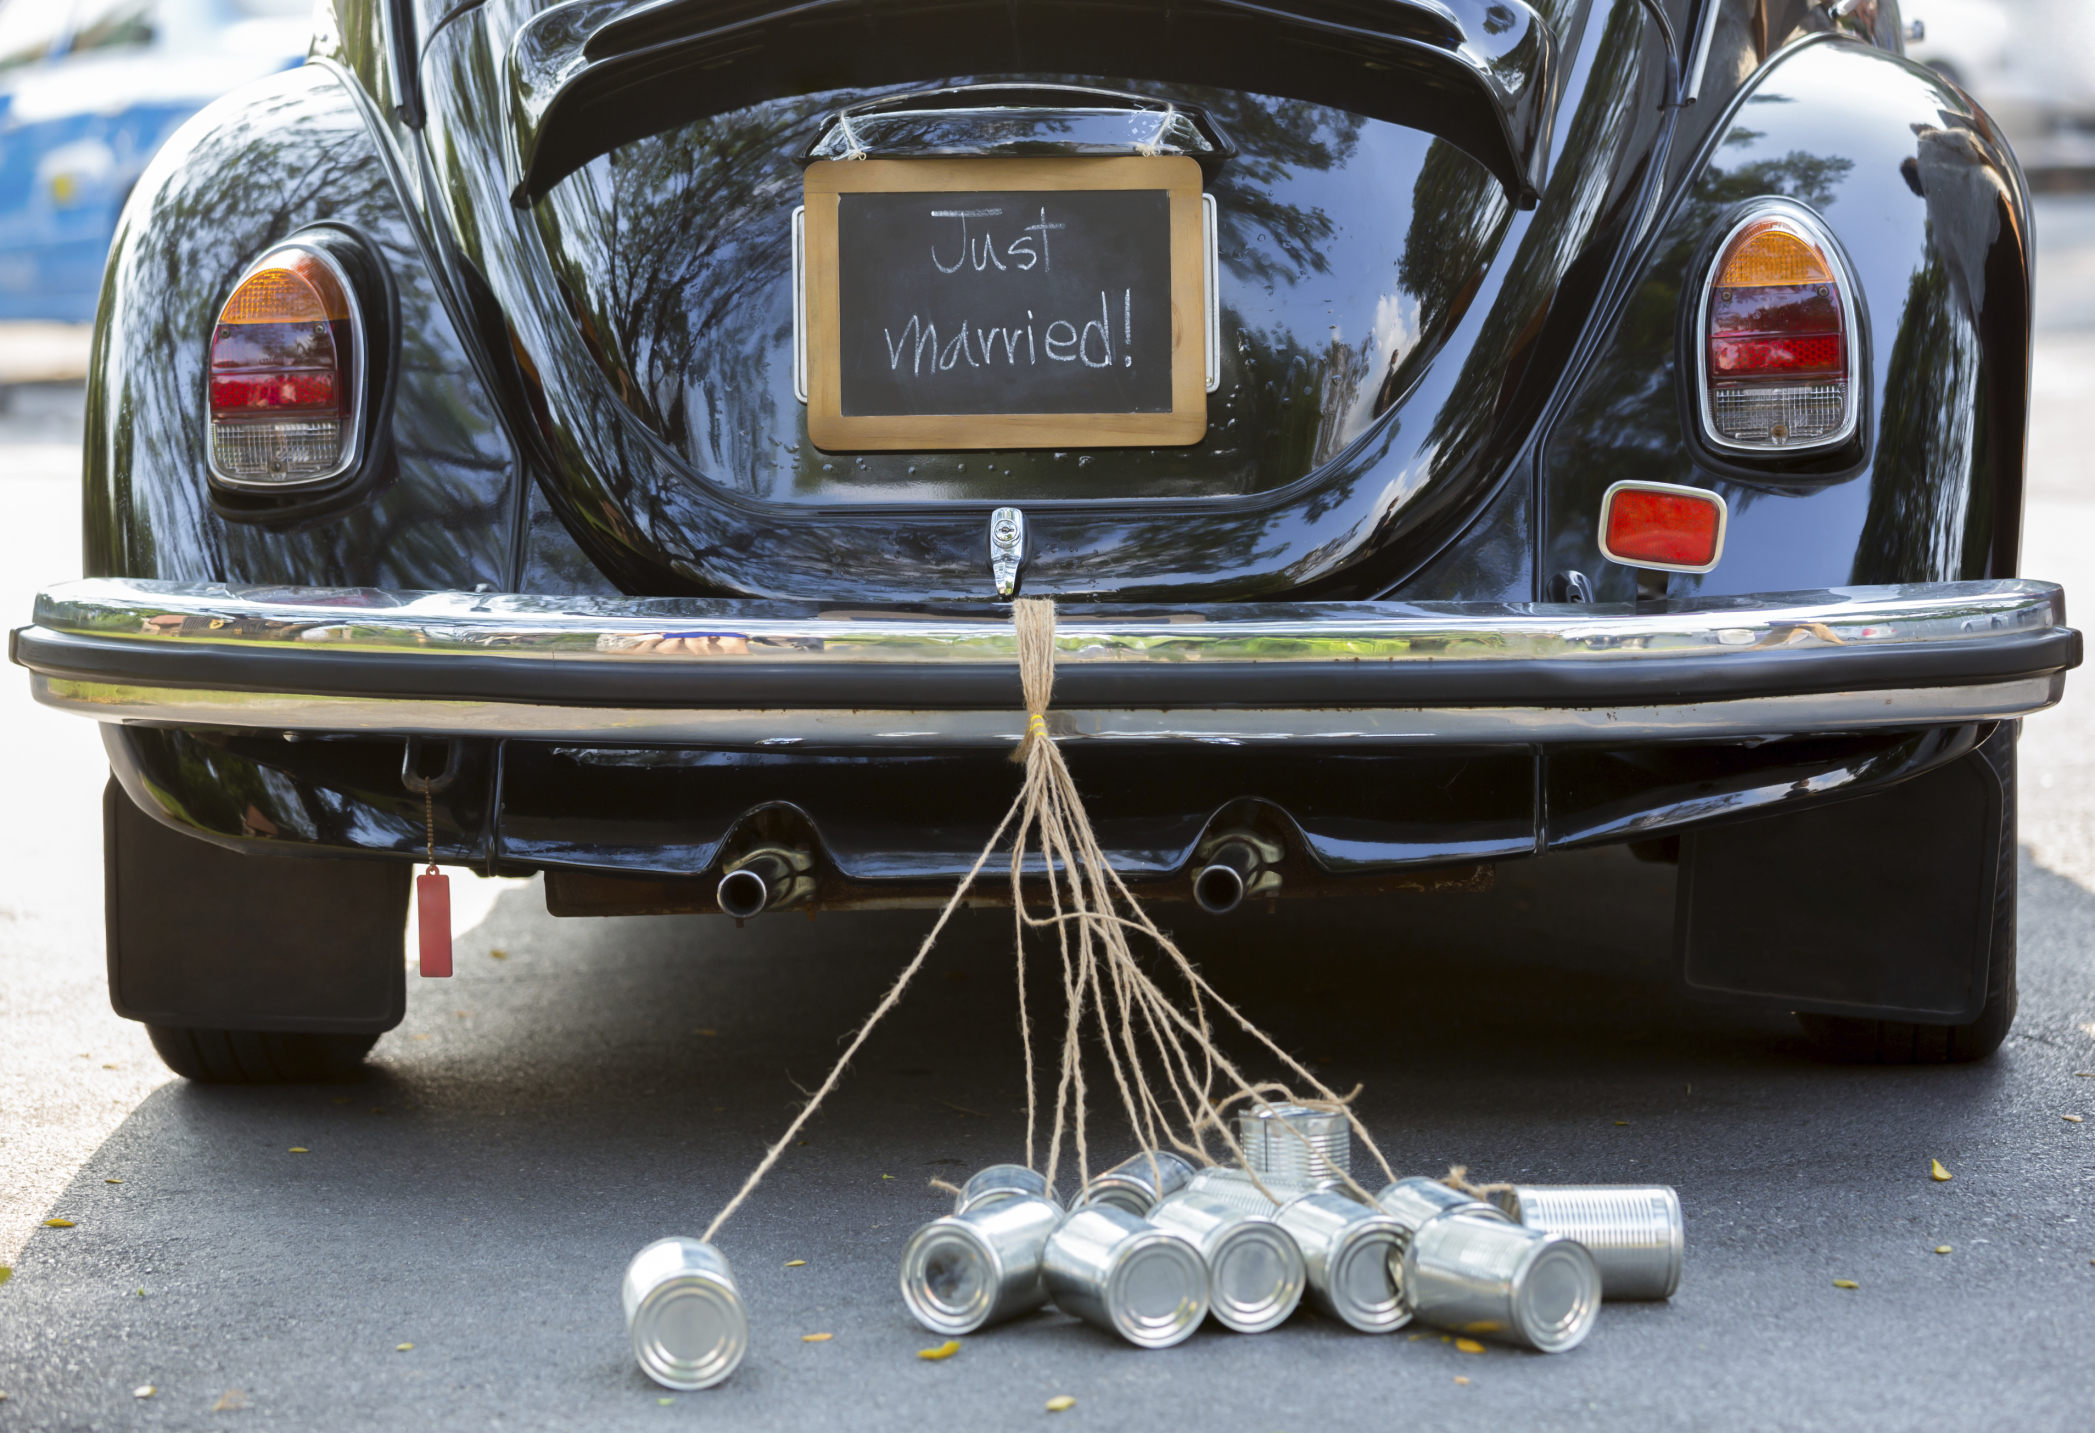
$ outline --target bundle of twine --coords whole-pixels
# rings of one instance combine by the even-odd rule
[[[1224,1114],[1239,1101],[1261,1109],[1284,1103],[1341,1114],[1390,1181],[1396,1173],[1351,1109],[1355,1094],[1337,1095],[1210,985],[1170,937],[1152,921],[1100,848],[1048,720],[1054,678],[1056,613],[1051,599],[1031,598],[1014,603],[1017,653],[1027,718],[1023,739],[1011,758],[1025,767],[1021,790],[916,952],[848,1043],[826,1077],[701,1237],[709,1242],[751,1194],[839,1082],[852,1059],[918,974],[953,914],[1015,826],[1010,857],[1011,896],[1016,918],[1016,975],[1027,1110],[1025,1164],[1035,1167],[1040,1113],[1026,985],[1027,931],[1052,931],[1060,958],[1064,1004],[1061,1051],[1043,1174],[1052,1189],[1068,1142],[1082,1183],[1090,1179],[1084,1046],[1087,1029],[1095,1033],[1130,1127],[1147,1150],[1174,1149],[1202,1166],[1217,1163],[1207,1143],[1216,1138],[1237,1164],[1245,1155]],[[1304,1094],[1283,1083],[1251,1082],[1222,1051],[1210,1018],[1232,1023],[1301,1081]],[[1029,914],[1021,886],[1029,852],[1040,852],[1048,894],[1046,914]],[[1134,954],[1130,936],[1144,937],[1184,997],[1177,1002]],[[1370,1196],[1343,1171],[1334,1171],[1351,1194],[1365,1202]],[[1447,1182],[1466,1189],[1489,1188],[1469,1185],[1458,1167]],[[1278,1120],[1275,1126],[1308,1143],[1292,1126]]]

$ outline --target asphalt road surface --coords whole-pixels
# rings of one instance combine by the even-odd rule
[[[1054,1312],[965,1339],[957,1357],[933,1363],[894,1286],[901,1241],[946,1202],[926,1185],[1023,1152],[1008,916],[965,914],[825,1111],[721,1238],[752,1312],[751,1353],[726,1386],[671,1396],[633,1367],[615,1297],[623,1262],[653,1237],[702,1229],[824,1070],[929,924],[923,913],[709,920],[554,921],[533,884],[455,880],[460,974],[411,986],[407,1022],[382,1040],[364,1084],[272,1090],[194,1087],[166,1075],[137,1028],[109,1014],[101,981],[98,742],[85,724],[32,708],[17,673],[0,684],[0,1265],[0,1428],[1004,1428],[1287,1430],[1354,1427],[2044,1429],[2088,1426],[2095,1289],[2095,1084],[2095,938],[2095,678],[2081,674],[2062,708],[2029,721],[2023,745],[2022,1013],[2001,1054],[1973,1068],[1849,1069],[1814,1062],[1788,1020],[1681,1003],[1666,974],[1671,872],[1607,851],[1502,867],[1496,889],[1212,918],[1161,908],[1216,983],[1336,1086],[1365,1085],[1358,1107],[1400,1169],[1548,1181],[1662,1181],[1679,1187],[1689,1223],[1686,1277],[1669,1304],[1609,1304],[1588,1343],[1567,1356],[1461,1352],[1434,1333],[1365,1338],[1308,1314],[1255,1339],[1208,1330],[1169,1352],[1142,1352]],[[2027,573],[2095,591],[2095,200],[2047,200]],[[74,570],[77,395],[25,392],[0,427],[0,604],[18,622],[36,585]]]

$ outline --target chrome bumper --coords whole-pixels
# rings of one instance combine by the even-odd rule
[[[1957,724],[2024,716],[2055,704],[2082,648],[2056,584],[2000,581],[1855,588],[1669,603],[1662,608],[1511,604],[1305,603],[1168,608],[1065,606],[1058,615],[1054,732],[1061,738],[1095,740],[1616,743]],[[757,601],[580,598],[216,585],[97,579],[60,585],[38,596],[34,624],[11,633],[10,658],[30,670],[37,701],[101,720],[195,727],[733,746],[1016,742],[1024,726],[1011,622],[995,608],[862,611]]]

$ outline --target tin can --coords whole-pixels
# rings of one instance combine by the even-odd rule
[[[1458,1211],[1430,1219],[1412,1235],[1404,1256],[1403,1288],[1416,1317],[1437,1327],[1518,1344],[1547,1353],[1566,1352],[1587,1337],[1599,1310],[1602,1282],[1593,1256],[1577,1241],[1512,1223],[1501,1216]]]
[[[728,1262],[714,1246],[688,1237],[671,1237],[655,1241],[638,1252],[628,1265],[621,1285],[621,1298],[635,1357],[648,1376],[665,1387],[686,1392],[711,1387],[726,1379],[741,1362],[749,1344],[746,1312]]]
[[[1057,1306],[1145,1348],[1166,1348],[1191,1336],[1208,1310],[1209,1271],[1192,1241],[1111,1205],[1092,1205],[1070,1214],[1047,1242],[1043,1263],[1047,1288]]]
[[[1431,1220],[1452,1213],[1470,1214],[1501,1222],[1509,1222],[1509,1216],[1492,1204],[1427,1177],[1414,1176],[1395,1181],[1383,1188],[1375,1197],[1376,1206],[1406,1226],[1407,1230],[1415,1231]]]
[[[986,1167],[969,1178],[962,1186],[955,1200],[954,1214],[1015,1198],[1036,1198],[1060,1205],[1043,1175],[1025,1165],[999,1164]]]
[[[1412,1317],[1401,1282],[1405,1227],[1386,1214],[1326,1189],[1301,1194],[1280,1206],[1275,1219],[1294,1238],[1302,1253],[1310,1299],[1320,1310],[1362,1332],[1383,1333],[1402,1328]]]
[[[1267,1213],[1246,1213],[1235,1208],[1233,1202],[1210,1193],[1187,1190],[1160,1201],[1149,1217],[1156,1226],[1186,1235],[1199,1250],[1209,1269],[1209,1314],[1224,1326],[1236,1332],[1257,1333],[1276,1327],[1295,1311],[1307,1283],[1303,1258],[1292,1236]]]
[[[904,1248],[900,1271],[901,1294],[914,1317],[933,1332],[957,1336],[1041,1307],[1048,1299],[1042,1276],[1042,1255],[1048,1239],[1064,1216],[1059,1206],[1040,1198],[1012,1197],[937,1219],[916,1230]]]
[[[1345,1114],[1311,1110],[1295,1104],[1273,1104],[1238,1114],[1238,1137],[1244,1151],[1246,1167],[1278,1178],[1335,1183],[1341,1175],[1350,1175],[1350,1126]]]
[[[1272,1215],[1283,1202],[1319,1187],[1304,1181],[1282,1179],[1259,1175],[1255,1184],[1254,1177],[1246,1170],[1223,1167],[1210,1167],[1198,1171],[1188,1183],[1183,1193],[1197,1192],[1222,1202],[1233,1211],[1245,1214]]]
[[[1595,1257],[1606,1299],[1669,1299],[1677,1289],[1684,1261],[1684,1222],[1678,1192],[1667,1186],[1598,1185],[1516,1186],[1495,1197],[1508,1216],[1527,1227],[1564,1235],[1584,1245]]]
[[[1145,1151],[1093,1177],[1085,1186],[1077,1202],[1079,1206],[1096,1203],[1109,1204],[1146,1218],[1159,1201],[1182,1190],[1196,1172],[1194,1166],[1176,1154],[1160,1151]]]

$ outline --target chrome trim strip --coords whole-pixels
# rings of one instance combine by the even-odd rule
[[[50,631],[158,647],[387,653],[439,661],[447,654],[598,666],[674,662],[689,669],[760,661],[798,668],[858,664],[916,668],[1016,662],[1016,637],[1007,609],[996,606],[871,610],[782,602],[663,598],[607,598],[249,586],[101,578],[58,584],[37,597],[34,621]],[[1720,663],[1748,654],[1835,647],[1859,653],[1997,638],[2064,626],[2064,593],[2055,583],[2009,580],[1844,588],[1667,603],[1661,610],[1574,604],[1284,603],[1163,607],[1066,605],[1057,613],[1059,666],[1228,662],[1295,668],[1313,666],[1445,667],[1470,661],[1529,661],[1585,667],[1690,659]]]
[[[1230,745],[1299,740],[1341,744],[1628,743],[1937,725],[2018,718],[2055,705],[2063,694],[2064,673],[1982,685],[1768,697],[1702,704],[1587,709],[1523,707],[1278,710],[1052,710],[1049,726],[1059,740],[1193,742]],[[1026,718],[1020,711],[885,711],[598,708],[517,703],[322,696],[123,686],[32,675],[32,694],[46,706],[108,722],[384,735],[412,734],[741,747],[1011,746],[1022,736]]]
[[[809,400],[806,348],[807,321],[806,312],[805,255],[805,226],[806,208],[804,204],[794,208],[791,217],[791,260],[793,295],[793,381],[795,396],[805,406]]]
[[[1688,80],[1682,97],[1685,104],[1694,105],[1699,99],[1712,45],[1715,25],[1723,0],[1704,0],[1691,50]]]
[[[1220,388],[1220,327],[1218,238],[1219,222],[1216,198],[1212,193],[1205,192],[1201,195],[1203,234],[1205,391],[1212,394]]]

